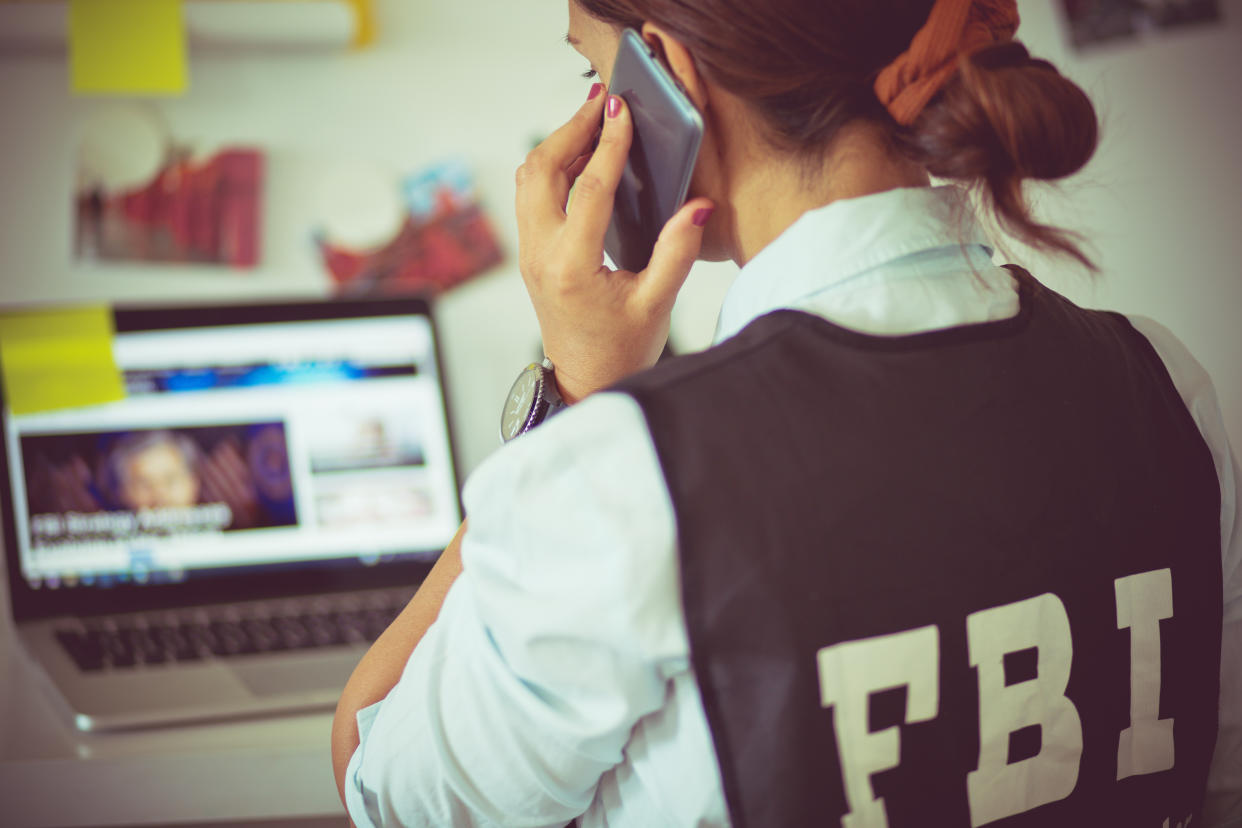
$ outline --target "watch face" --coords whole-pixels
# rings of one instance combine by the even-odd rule
[[[502,414],[501,433],[503,439],[508,442],[522,432],[530,416],[538,392],[541,375],[540,366],[531,364],[517,379],[507,397]]]

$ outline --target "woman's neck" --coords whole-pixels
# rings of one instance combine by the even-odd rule
[[[903,187],[929,186],[928,173],[918,165],[896,156],[877,127],[865,124],[847,126],[835,139],[822,164],[816,169],[800,160],[774,157],[772,153],[749,154],[734,161],[728,179],[730,183],[728,202],[732,219],[731,257],[741,267],[788,228],[805,212],[837,201]]]

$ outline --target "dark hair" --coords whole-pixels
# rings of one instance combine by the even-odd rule
[[[1035,221],[1022,191],[1025,179],[1056,180],[1082,169],[1094,152],[1098,138],[1096,113],[1087,95],[1045,61],[1033,59],[1016,40],[963,57],[957,72],[909,127],[897,124],[877,99],[873,86],[878,73],[906,50],[931,11],[933,0],[766,0],[572,0],[591,16],[617,26],[639,28],[647,21],[663,27],[686,45],[704,77],[750,104],[774,147],[809,158],[820,158],[842,126],[861,119],[885,126],[895,148],[936,175],[978,190],[1004,230],[1034,247],[1066,253],[1094,271],[1094,265],[1075,243],[1073,233]]]

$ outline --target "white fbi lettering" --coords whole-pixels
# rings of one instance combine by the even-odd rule
[[[898,727],[892,726],[873,733],[869,729],[869,701],[872,693],[902,686],[907,688],[905,723],[930,720],[938,714],[939,639],[935,625],[908,631],[848,642],[822,648],[817,653],[822,706],[832,708],[849,812],[842,818],[842,828],[884,828],[888,823],[883,799],[876,798],[870,781],[872,774],[895,767],[900,763],[900,745]]]
[[[966,794],[974,828],[1069,797],[1077,783],[1083,744],[1081,720],[1076,706],[1066,695],[1073,654],[1071,630],[1064,604],[1054,593],[1045,594],[972,613],[965,619],[969,661],[978,670],[980,751],[977,769],[966,775]],[[879,690],[907,687],[905,725],[935,719],[939,706],[939,630],[931,626],[823,647],[817,653],[822,706],[832,708],[848,809],[841,821],[843,828],[883,828],[888,825],[884,800],[875,796],[870,777],[901,764],[901,742],[897,725],[871,733],[868,726],[870,697]],[[1159,621],[1173,617],[1171,571],[1166,568],[1115,579],[1117,629],[1130,629],[1130,725],[1119,734],[1116,778],[1167,771],[1174,766],[1173,719],[1158,719],[1161,679]],[[1035,648],[1037,673],[1027,680],[1005,685],[1004,656]],[[1033,725],[1040,728],[1040,750],[1036,755],[1010,763],[1008,757],[1010,734]]]

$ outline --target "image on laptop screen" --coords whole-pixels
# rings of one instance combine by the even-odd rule
[[[333,318],[127,330],[120,312],[113,351],[128,395],[116,403],[5,418],[12,514],[22,577],[31,588],[45,590],[171,583],[202,578],[320,567],[358,568],[389,560],[434,560],[462,522],[457,484],[431,319],[424,313]]]

